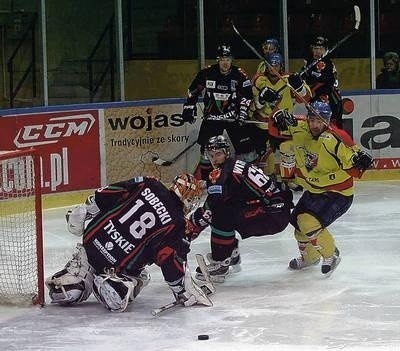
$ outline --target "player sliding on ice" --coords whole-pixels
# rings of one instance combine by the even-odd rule
[[[213,169],[207,181],[207,189],[208,195],[204,206],[197,209],[191,216],[191,221],[199,228],[205,228],[209,223],[211,227],[211,253],[207,254],[208,263],[207,268],[211,279],[215,282],[223,282],[228,273],[240,270],[240,256],[238,246],[238,240],[235,236],[235,230],[239,233],[243,239],[253,236],[261,236],[275,234],[285,229],[289,222],[290,210],[292,206],[292,194],[290,190],[283,190],[269,177],[264,174],[262,170],[249,163],[231,158],[230,146],[224,136],[218,135],[209,139],[205,146],[205,153],[212,165]],[[196,269],[196,278],[204,281],[204,276],[200,269]]]
[[[329,275],[334,271],[340,261],[339,251],[336,246],[335,241],[327,227],[346,212],[352,204],[354,191],[353,182],[353,177],[359,177],[372,165],[372,157],[360,149],[343,130],[339,130],[334,126],[329,124],[332,113],[328,103],[317,101],[308,106],[308,116],[294,116],[285,110],[278,110],[273,117],[276,135],[276,127],[280,131],[289,131],[293,138],[296,166],[295,174],[297,183],[301,185],[305,190],[295,207],[291,216],[291,223],[295,228],[294,235],[297,241],[300,253],[300,257],[292,259],[289,263],[289,267],[294,270],[299,270],[319,263],[322,256],[322,263],[321,270],[322,274]]]
[[[154,263],[160,267],[165,280],[179,303],[185,306],[197,304],[211,306],[212,302],[193,280],[186,264],[191,232],[189,231],[185,215],[200,198],[202,191],[200,182],[189,174],[182,174],[174,179],[169,189],[156,179],[144,177],[136,177],[126,181],[122,181],[99,189],[82,204],[69,211],[66,216],[69,232],[79,236],[83,235],[82,244],[78,244],[75,254],[62,270],[56,273],[46,280],[52,302],[62,305],[70,305],[86,301],[92,292],[104,307],[113,312],[123,312],[129,304],[149,282],[150,278],[144,267]],[[85,228],[86,220],[90,221]]]

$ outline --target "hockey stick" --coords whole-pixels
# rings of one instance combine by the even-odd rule
[[[270,64],[240,33],[234,24],[232,22],[232,27],[235,32],[248,47],[259,59],[263,60],[268,68],[287,86],[298,99],[302,101],[309,111],[312,111],[313,115],[317,116],[324,125],[335,135],[348,146],[353,146],[355,142],[336,127],[331,125],[323,118],[320,115],[305,99],[305,98],[298,93],[282,76],[275,68],[275,67]]]
[[[207,120],[214,121],[233,122],[238,122],[236,121],[238,120],[229,118],[223,119],[214,118],[210,117],[212,118],[207,118]],[[244,120],[243,123],[246,124],[268,124],[268,122],[253,120]]]
[[[307,66],[299,73],[301,77],[303,75],[318,63],[325,57],[336,49],[346,41],[357,32],[358,32],[360,23],[361,21],[361,13],[359,7],[356,5],[354,5],[354,12],[355,24],[353,30],[336,43],[333,47],[327,50],[321,57],[316,60],[312,62]]]
[[[151,313],[153,316],[157,316],[161,313],[177,306],[182,304],[177,300],[175,301],[170,303],[162,306],[158,308],[152,310]]]
[[[240,33],[239,31],[233,23],[232,25],[233,29],[235,32],[248,47],[259,59],[263,60],[269,69],[288,87],[311,111],[323,121],[326,126],[328,126],[328,123],[320,116],[318,112],[313,109],[311,105],[289,84],[275,68],[274,66],[273,66],[263,57],[261,55]]]
[[[189,145],[183,150],[170,160],[165,160],[159,157],[154,157],[152,160],[152,162],[160,166],[169,166],[176,162],[178,159],[190,149],[197,143],[197,140],[196,140]]]
[[[205,261],[203,255],[199,254],[196,254],[195,256],[200,269],[204,277],[205,277],[206,283],[200,287],[206,295],[211,295],[215,293],[216,289],[214,285],[211,280],[209,273],[207,270]],[[172,302],[155,309],[152,310],[151,313],[153,316],[157,316],[161,313],[176,307],[177,306],[182,306],[181,302],[177,300]]]
[[[358,32],[360,23],[361,21],[361,13],[359,7],[356,5],[354,5],[354,12],[355,24],[353,30],[336,43],[333,47],[329,49],[319,58],[315,60],[308,65],[304,68],[298,73],[301,77],[302,76],[322,60],[329,54],[330,54],[356,33]],[[284,86],[275,92],[279,94],[282,90],[286,88],[286,86]]]

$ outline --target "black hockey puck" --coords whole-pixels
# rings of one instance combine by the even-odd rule
[[[202,335],[198,335],[198,340],[208,340],[209,339],[209,335],[204,334]]]

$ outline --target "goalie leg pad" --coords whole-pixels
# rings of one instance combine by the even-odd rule
[[[111,271],[108,273],[100,275],[95,275],[93,288],[93,292],[97,300],[107,309],[112,312],[124,312],[133,299],[139,292],[143,286],[141,286],[136,295],[134,295],[134,289],[138,286],[138,282],[135,278],[126,276],[119,276]]]
[[[88,263],[86,252],[82,245],[78,244],[72,259],[66,264],[65,268],[46,279],[45,283],[49,291],[49,295],[53,303],[57,303],[63,305],[69,305],[85,301],[91,295],[94,276],[94,271]]]
[[[182,286],[180,292],[176,291],[171,287],[177,300],[186,307],[191,306],[197,304],[208,306],[214,305],[207,295],[207,292],[203,291],[201,287],[192,279],[191,272],[186,264],[185,271],[183,289]],[[208,288],[210,291],[212,289]]]

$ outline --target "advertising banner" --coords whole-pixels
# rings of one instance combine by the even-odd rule
[[[108,183],[139,175],[154,176],[166,182],[172,181],[173,177],[182,172],[193,172],[199,157],[199,146],[195,144],[173,163],[169,166],[161,166],[153,162],[157,159],[170,160],[196,141],[200,120],[192,125],[183,122],[181,114],[182,108],[181,104],[145,105],[136,107],[114,108],[105,109],[104,116],[106,162],[107,178]]]
[[[42,177],[41,181],[43,194],[96,188],[100,186],[100,159],[99,136],[99,118],[97,110],[79,110],[70,111],[12,115],[0,118],[1,127],[0,150],[11,150],[24,149],[33,147],[39,151]]]
[[[400,169],[400,122],[399,95],[363,95],[350,97],[354,103],[354,111],[346,117],[352,118],[352,127],[353,137],[356,143],[366,150],[370,152],[374,158],[374,168],[387,170],[392,169]]]

